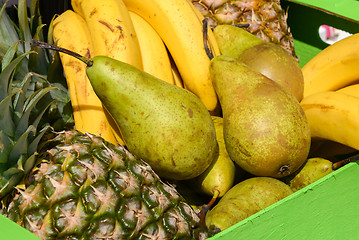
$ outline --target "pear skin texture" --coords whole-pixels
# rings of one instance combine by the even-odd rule
[[[87,74],[95,92],[117,123],[120,129],[127,148],[135,155],[150,164],[157,174],[165,179],[184,180],[193,178],[204,172],[218,154],[218,146],[213,122],[207,109],[201,100],[191,92],[168,83],[125,63],[103,56],[97,56],[92,59],[93,65],[87,67]]]
[[[218,228],[222,231],[254,214],[275,203],[288,196],[293,193],[290,187],[281,181],[277,179],[269,177],[253,177],[239,183],[232,187],[209,212],[207,212],[205,220],[207,227],[211,228],[211,226]]]
[[[277,83],[271,80],[263,75],[248,68],[243,65],[236,59],[225,56],[218,56],[210,61],[210,72],[212,81],[219,98],[223,113],[223,124],[224,138],[228,154],[242,169],[256,176],[267,176],[279,178],[287,176],[296,171],[306,160],[310,149],[311,137],[309,125],[303,110],[296,98]]]
[[[236,58],[244,51],[256,45],[261,44],[266,42],[250,33],[244,29],[231,25],[217,25],[213,30],[213,32],[221,54],[227,56],[231,57]]]
[[[216,116],[212,116],[216,132],[217,141],[219,146],[219,154],[218,156],[205,171],[205,172],[193,180],[196,186],[199,186],[200,190],[204,193],[211,196],[221,197],[233,186],[235,178],[236,170],[235,163],[231,159],[228,154],[225,145],[223,135],[223,118]]]
[[[309,158],[305,164],[295,173],[294,173],[289,182],[289,185],[294,192],[299,190],[311,184],[334,171],[332,166],[332,162],[326,159],[317,157],[318,158]]]
[[[302,71],[300,66],[296,59],[285,50],[279,46],[272,43],[262,43],[245,50],[238,56],[239,61],[243,63],[248,67],[255,71],[259,72],[269,78],[278,83],[288,91],[294,95],[300,103],[303,97],[304,87],[304,80]]]

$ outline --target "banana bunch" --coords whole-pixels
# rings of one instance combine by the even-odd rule
[[[104,1],[86,0],[71,0],[72,10],[68,10],[57,17],[53,21],[53,37],[56,44],[90,58],[99,55],[105,55],[132,65],[166,82],[191,91],[201,99],[209,111],[219,110],[218,100],[210,79],[208,66],[210,59],[206,51],[203,36],[203,15],[187,0],[173,0],[169,1],[155,0],[110,0]],[[107,140],[116,144],[125,144],[121,136],[120,130],[113,119],[96,96],[86,75],[86,65],[75,59],[61,54],[62,63],[68,84],[74,115],[76,129],[95,134],[99,134]],[[206,42],[211,52],[215,56],[219,54],[219,50],[211,29],[207,33],[208,38]]]
[[[304,65],[302,69],[304,80],[304,97],[320,92],[337,90],[353,83],[359,80],[359,33],[357,33],[341,40],[331,45],[324,49],[311,59],[308,63]]]
[[[304,97],[301,104],[309,123],[313,139],[328,140],[359,150],[359,84],[356,83],[359,79],[359,32],[346,38],[330,46],[323,50],[311,60],[302,68],[305,82],[304,87]]]

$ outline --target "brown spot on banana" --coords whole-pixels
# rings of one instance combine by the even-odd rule
[[[318,107],[323,110],[331,109],[335,109],[335,107],[333,106],[328,106],[320,104],[303,104],[301,105],[303,109],[304,110],[305,110],[313,108],[318,108]]]
[[[114,32],[114,30],[110,24],[104,21],[100,20],[99,19],[99,23],[103,24],[105,26],[112,32]]]
[[[92,17],[95,13],[96,15],[97,9],[98,8],[94,8],[90,13],[90,17]]]

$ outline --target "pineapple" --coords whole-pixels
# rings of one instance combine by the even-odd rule
[[[117,147],[98,136],[90,134],[83,134],[75,130],[58,132],[55,138],[49,140],[44,146],[46,151],[41,155],[41,164],[29,175],[30,183],[26,190],[20,190],[7,210],[5,215],[43,239],[206,239],[208,234],[201,224],[196,212],[192,209],[172,186],[161,181],[148,164],[136,158],[123,147]]]
[[[268,42],[272,42],[279,45],[288,51],[292,55],[297,58],[294,47],[293,41],[293,37],[287,24],[287,13],[282,8],[279,0],[190,0],[202,14],[209,19],[208,23],[210,27],[214,28],[217,24],[230,24],[234,25],[249,24],[246,30],[260,38]]]
[[[66,97],[62,100],[62,90],[66,90],[54,73],[58,73],[58,78],[62,76],[56,66],[56,55],[52,56],[51,65],[47,60],[50,55],[42,49],[37,49],[39,54],[34,54],[35,49],[29,47],[29,35],[21,42],[18,37],[33,33],[35,38],[41,39],[41,26],[35,23],[41,23],[39,15],[33,14],[29,21],[31,28],[27,29],[22,21],[19,28],[11,22],[5,11],[3,5],[0,20],[0,53],[1,61],[0,84],[0,187],[1,213],[18,224],[43,239],[205,239],[211,235],[201,222],[197,214],[186,202],[174,187],[161,181],[148,164],[135,157],[122,146],[117,147],[98,136],[81,133],[68,126],[62,131],[51,131],[59,121],[52,121],[52,106],[59,114],[65,113]],[[25,0],[19,0],[19,19],[26,20]],[[11,34],[3,34],[11,30]],[[66,116],[60,118],[63,122]],[[62,124],[57,128],[64,128]]]

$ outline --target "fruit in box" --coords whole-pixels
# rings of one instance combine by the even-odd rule
[[[242,28],[230,25],[220,25],[215,27],[213,31],[220,50],[221,54],[235,58],[237,58],[248,67],[255,71],[259,72],[269,78],[278,83],[295,96],[299,102],[303,99],[304,81],[302,72],[300,66],[293,56],[289,54],[281,47],[272,43],[264,41],[251,34]]]
[[[206,218],[206,223],[209,228],[218,228],[222,231],[261,210],[288,196],[293,193],[290,187],[281,181],[270,177],[253,177],[237,184],[228,191],[220,200],[214,208],[207,213]]]
[[[279,178],[287,176],[297,170],[305,161],[309,153],[311,138],[309,126],[302,109],[297,99],[278,84],[261,74],[251,70],[241,63],[236,59],[222,55],[213,58],[210,64],[210,71],[213,83],[219,98],[223,114],[223,127],[225,144],[229,155],[239,166],[253,175],[262,176],[270,176]]]

